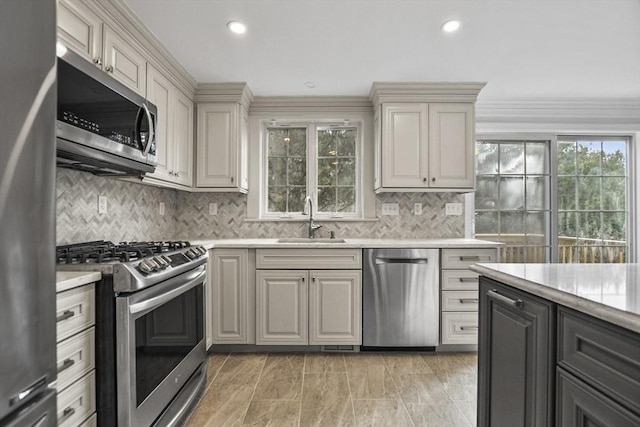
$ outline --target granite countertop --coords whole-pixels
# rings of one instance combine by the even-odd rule
[[[465,247],[484,248],[494,248],[500,245],[499,243],[475,239],[452,238],[434,239],[346,239],[344,243],[324,243],[318,242],[282,243],[275,239],[264,238],[260,239],[236,239],[214,240],[189,240],[192,245],[201,245],[207,249],[218,248],[395,248],[461,248]]]
[[[611,323],[640,333],[640,264],[476,264],[470,269],[483,275],[522,290]]]
[[[100,272],[74,271],[56,271],[56,292],[60,292],[101,280],[102,276]]]

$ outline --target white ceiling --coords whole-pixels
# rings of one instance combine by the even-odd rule
[[[640,98],[640,0],[124,0],[198,82],[247,82],[254,93],[260,96],[341,95],[368,95],[372,81],[487,81],[479,99],[542,97]],[[439,26],[452,16],[462,20],[462,28],[455,34],[443,34]],[[232,34],[225,28],[229,20],[239,20],[247,24],[249,32],[240,36]],[[309,80],[316,83],[315,90],[304,86]]]

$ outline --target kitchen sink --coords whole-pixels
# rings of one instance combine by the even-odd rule
[[[308,238],[281,238],[276,241],[279,243],[343,243],[347,242],[343,239],[335,238],[316,238],[312,239]]]

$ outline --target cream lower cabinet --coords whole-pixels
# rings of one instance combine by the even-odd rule
[[[256,345],[361,345],[361,250],[303,249],[299,250],[285,249],[258,249],[256,258]],[[346,269],[331,269],[339,265]]]
[[[478,343],[478,274],[469,270],[470,266],[476,263],[497,262],[497,249],[491,248],[458,248],[454,249],[443,249],[441,255],[441,344],[450,345],[456,344],[469,345],[474,345]]]
[[[207,338],[207,348],[212,344],[255,344],[255,293],[254,276],[255,252],[245,249],[213,249],[210,254],[208,277],[209,288],[207,318],[208,331]]]

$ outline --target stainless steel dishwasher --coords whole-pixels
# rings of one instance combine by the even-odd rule
[[[363,347],[434,347],[438,345],[439,327],[439,249],[364,249],[363,284]]]

